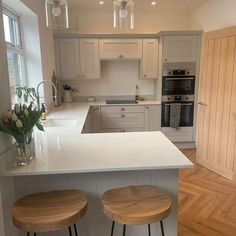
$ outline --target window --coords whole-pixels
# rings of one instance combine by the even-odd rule
[[[5,8],[3,10],[3,18],[5,37],[7,52],[8,69],[10,82],[11,96],[12,103],[16,102],[15,101],[15,87],[23,84],[24,80],[24,72],[23,68],[24,56],[24,51],[23,51],[21,35],[20,30],[20,22],[19,15],[18,17],[15,13]]]

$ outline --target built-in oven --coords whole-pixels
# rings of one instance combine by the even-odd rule
[[[170,117],[171,105],[174,104],[178,103],[181,107],[180,112],[180,118],[179,127],[191,127],[193,126],[194,116],[194,96],[190,95],[190,96],[181,95],[183,96],[163,96],[162,99],[162,127],[170,127]]]
[[[168,71],[164,71],[164,74],[162,78],[162,95],[194,95],[195,91],[195,77],[194,72],[187,70],[166,70]]]

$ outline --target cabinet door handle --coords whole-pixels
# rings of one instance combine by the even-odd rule
[[[123,114],[122,113],[121,118],[125,118],[125,114]]]
[[[144,74],[144,78],[148,77],[146,76],[148,75]]]
[[[146,105],[146,109],[149,109],[148,105],[147,107]]]
[[[166,63],[168,61],[166,57],[164,60]]]
[[[121,111],[125,111],[125,108],[121,108]]]

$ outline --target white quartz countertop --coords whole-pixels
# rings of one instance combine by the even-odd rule
[[[175,147],[175,145],[160,132],[146,132],[124,133],[88,134],[81,134],[82,129],[89,109],[90,103],[79,103],[77,104],[68,104],[57,108],[49,115],[49,119],[77,119],[77,125],[72,127],[54,127],[46,128],[44,132],[36,132],[35,138],[36,146],[36,158],[32,160],[30,166],[6,170],[2,175],[9,176],[32,175],[53,174],[78,173],[106,172],[117,171],[148,170],[165,169],[175,169],[192,167],[193,165],[182,152]]]

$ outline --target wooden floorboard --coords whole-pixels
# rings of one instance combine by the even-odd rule
[[[189,159],[195,163],[194,168],[181,170],[180,172],[179,201],[178,226],[178,236],[236,236],[236,184],[220,176],[201,166],[196,164],[196,151],[193,149],[185,149],[187,150],[182,150]]]

